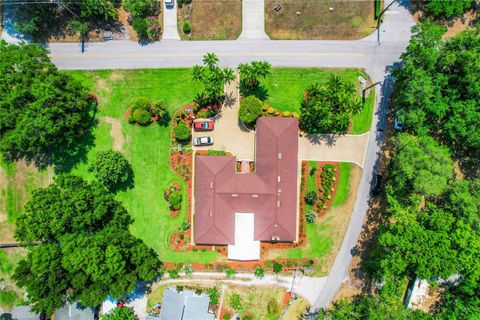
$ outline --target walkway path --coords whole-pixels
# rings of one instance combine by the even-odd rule
[[[165,40],[180,40],[180,37],[178,33],[177,24],[177,5],[176,1],[174,1],[174,5],[171,7],[167,7],[166,3],[164,0],[163,2],[164,22],[162,39]]]
[[[214,118],[215,128],[212,132],[193,132],[193,137],[212,136],[214,141],[213,146],[199,147],[194,147],[195,150],[208,150],[206,149],[222,150],[230,152],[240,160],[254,160],[255,133],[245,128],[238,120],[238,115],[240,102],[238,84],[239,86],[239,76],[237,73],[237,79],[227,84],[225,88],[226,96],[226,100],[222,108],[222,112]]]
[[[265,32],[264,4],[264,0],[242,0],[242,32],[239,38],[242,39],[269,39],[268,35]]]

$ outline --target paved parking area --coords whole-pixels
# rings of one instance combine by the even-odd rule
[[[212,136],[214,142],[213,146],[194,147],[194,150],[206,150],[210,149],[217,150],[222,150],[230,152],[240,160],[254,160],[255,137],[255,133],[245,128],[238,120],[239,104],[238,74],[237,80],[231,82],[226,85],[226,91],[227,97],[221,113],[214,118],[215,128],[213,131],[201,132],[193,132],[192,137]]]

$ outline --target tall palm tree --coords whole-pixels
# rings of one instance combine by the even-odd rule
[[[236,79],[236,75],[233,69],[229,68],[227,68],[223,70],[223,75],[225,83],[228,83],[235,80]]]
[[[193,68],[193,80],[200,81],[202,81],[203,77],[203,67],[199,65],[195,65]]]

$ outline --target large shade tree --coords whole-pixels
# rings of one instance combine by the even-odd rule
[[[133,290],[138,281],[148,281],[156,276],[159,262],[154,251],[137,238],[130,234],[129,227],[132,221],[128,213],[120,203],[98,183],[89,184],[80,177],[69,175],[59,175],[53,184],[44,189],[39,189],[33,192],[32,197],[25,205],[25,214],[18,219],[14,237],[27,248],[28,254],[19,264],[15,271],[14,278],[19,286],[26,289],[34,310],[46,312],[48,316],[65,303],[78,301],[84,306],[95,307],[101,304],[108,295],[119,298]],[[33,242],[40,244],[32,247]]]
[[[28,44],[12,45],[0,40],[0,151],[6,160],[14,160],[25,157],[44,165],[51,157],[53,153],[72,152],[80,138],[89,130],[96,108],[96,100],[88,95],[87,89],[78,81],[66,74],[59,72],[49,59],[46,50],[36,44]]]
[[[363,107],[360,97],[357,93],[354,83],[346,80],[336,75],[332,74],[325,86],[320,86],[317,82],[306,89],[306,95],[300,107],[300,125],[306,132],[311,134],[328,133],[344,133],[348,130],[352,116],[360,112]]]

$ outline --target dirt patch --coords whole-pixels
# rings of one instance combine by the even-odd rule
[[[218,1],[205,1],[192,1],[192,3],[178,8],[177,14],[178,24],[178,31],[182,40],[234,40],[240,35],[242,26],[242,4],[241,0]],[[183,33],[183,25],[184,21],[189,21],[191,25],[192,29],[191,33],[187,35]]]
[[[120,81],[124,79],[126,74],[126,72],[121,70],[113,70],[109,78],[109,80],[114,81]]]
[[[442,36],[443,40],[449,39],[449,38],[453,37],[459,33],[471,27],[473,22],[477,17],[477,13],[474,11],[470,11],[466,13],[465,14],[465,15],[456,19],[449,24],[446,33]]]
[[[122,125],[121,120],[110,117],[101,117],[100,120],[101,123],[109,124],[111,126],[110,130],[110,134],[113,140],[113,149],[117,151],[121,151],[123,148],[123,146],[126,141],[126,139],[122,132]]]
[[[332,246],[328,253],[320,260],[320,271],[326,274],[330,271],[342,242],[351,217],[359,186],[362,174],[362,169],[355,165],[353,165],[350,174],[350,182],[349,193],[346,203],[340,206],[331,208],[325,218],[325,223],[332,226],[331,230]]]
[[[6,212],[7,208],[6,203],[6,199],[8,184],[8,175],[4,168],[0,167],[0,223],[6,220],[7,217]]]
[[[265,0],[265,28],[268,35],[273,39],[359,39],[369,34],[375,30],[376,24],[374,17],[374,1],[357,1],[307,0]]]

